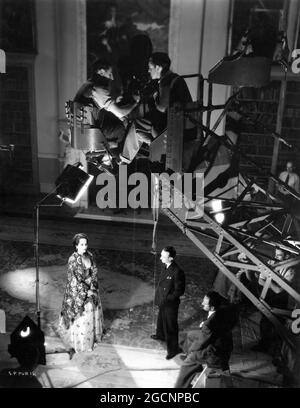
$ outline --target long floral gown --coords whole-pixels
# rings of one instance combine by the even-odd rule
[[[97,268],[93,260],[92,254],[88,252],[91,262],[91,268],[86,268],[81,255],[75,252],[70,257],[68,261],[67,283],[62,304],[61,316],[59,324],[59,333],[63,341],[73,348],[76,352],[93,350],[95,343],[100,342],[103,334],[104,326],[103,311],[99,291]],[[93,290],[93,295],[88,296],[88,290]]]

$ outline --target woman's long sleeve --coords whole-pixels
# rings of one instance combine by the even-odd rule
[[[83,266],[80,262],[79,257],[75,252],[68,260],[68,264],[67,281],[61,313],[64,319],[66,327],[68,328],[70,323],[79,315],[83,312],[84,307],[87,297],[87,293],[90,287],[90,285],[85,281],[86,274],[85,270]]]
[[[81,260],[81,264],[78,257],[73,257],[72,255],[69,259],[68,266],[68,275],[70,276],[74,276],[76,279],[79,285],[85,286],[87,290],[89,287],[88,283],[86,281],[87,277],[88,277],[84,268]]]

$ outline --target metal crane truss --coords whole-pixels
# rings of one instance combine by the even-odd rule
[[[171,205],[170,208],[162,208],[162,210],[180,229],[231,281],[274,325],[280,334],[293,346],[293,340],[291,334],[276,316],[283,314],[288,317],[291,316],[291,310],[273,310],[265,301],[266,296],[272,281],[276,282],[279,287],[290,295],[294,300],[296,304],[300,306],[300,295],[277,271],[282,267],[286,267],[293,266],[300,262],[300,243],[294,247],[287,241],[286,243],[275,240],[263,240],[254,233],[250,234],[243,230],[229,225],[225,228],[216,222],[213,217],[213,212],[206,209],[200,222],[192,221],[188,221],[188,211],[184,209],[179,210]],[[279,246],[299,256],[290,260],[275,264],[273,269],[264,261],[260,258],[267,257],[266,253],[256,251],[247,247],[247,241],[249,238],[253,239],[259,244],[268,244],[272,246]],[[267,278],[258,298],[237,278],[234,271],[241,268],[251,271]],[[236,262],[228,260],[228,256],[244,252],[248,259],[248,263]],[[215,240],[214,246],[207,239],[203,240],[203,236]],[[175,193],[180,195],[180,190]]]
[[[271,307],[266,301],[266,296],[270,288],[271,282],[275,282],[279,287],[281,291],[285,291],[289,295],[292,309],[300,308],[300,295],[289,282],[285,280],[279,271],[283,268],[293,267],[300,262],[300,241],[296,238],[291,236],[293,223],[297,221],[296,217],[289,212],[285,205],[255,183],[255,179],[251,179],[238,174],[230,179],[226,185],[216,189],[208,195],[204,192],[204,209],[202,217],[193,210],[195,203],[185,196],[174,186],[170,186],[170,180],[160,174],[161,185],[160,194],[164,194],[163,188],[174,189],[169,208],[161,209],[177,226],[258,309],[264,315],[273,323],[279,333],[288,343],[291,347],[295,347],[292,333],[279,317],[284,316],[291,319],[292,310],[285,310]],[[206,135],[201,142],[203,147],[209,137],[218,138],[230,153],[242,156],[256,168],[260,174],[271,178],[278,185],[283,185],[299,204],[300,196],[296,192],[272,174],[265,172],[251,159],[241,152],[228,136],[219,136],[201,123],[197,123],[191,113],[199,104],[195,103],[194,107],[184,108],[177,106],[171,107],[169,111],[167,144],[166,149],[166,169],[182,173],[183,141],[184,120],[187,118],[197,124]],[[264,279],[259,296],[254,295],[236,276],[237,270],[242,268]],[[293,258],[270,266],[267,262],[270,258],[271,248],[279,247],[293,255]],[[244,253],[247,257],[247,263],[229,260],[229,256]],[[250,194],[253,189],[259,194],[264,196],[264,201],[252,201]],[[181,208],[174,207],[174,200],[179,194],[186,205]],[[220,200],[222,204],[222,209],[217,211],[213,210],[212,205],[215,200]],[[221,212],[225,217],[223,224],[216,222],[215,215]],[[230,103],[223,106],[224,110],[228,110]],[[208,173],[204,172],[204,182]],[[214,165],[207,162],[209,168]],[[225,116],[223,111],[220,116]]]

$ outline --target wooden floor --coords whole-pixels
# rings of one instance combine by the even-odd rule
[[[92,352],[75,353],[71,361],[63,342],[57,337],[46,337],[46,365],[39,365],[35,371],[37,380],[43,388],[95,388],[99,389],[116,388],[173,388],[177,378],[182,362],[179,355],[171,360],[165,360],[166,351],[102,343],[96,346]],[[251,351],[251,346],[257,342],[258,332],[259,312],[254,312],[249,317],[240,317],[240,322],[233,331],[234,350],[230,360],[230,377],[219,385],[223,388],[282,388],[282,376],[276,372],[276,368],[272,363],[272,358],[266,354]],[[13,371],[18,365],[16,359],[11,358],[7,350],[10,339],[10,333],[1,333],[0,338],[0,371],[5,368]]]
[[[64,347],[58,338],[46,337],[46,360],[47,364],[38,366],[36,372],[37,378],[44,388],[172,388],[177,378],[179,367],[179,356],[169,361],[165,360],[165,351],[134,348],[130,347],[104,344],[98,345],[93,352],[75,354],[70,361],[69,356],[64,350]],[[0,369],[8,367],[12,369],[18,365],[15,359],[11,360],[7,351],[7,346],[10,341],[8,334],[0,334]]]
[[[39,219],[39,244],[45,244],[70,246],[73,235],[79,232],[85,232],[89,235],[90,245],[93,248],[106,249],[117,249],[121,251],[146,252],[150,252],[152,248],[153,230],[153,224],[141,224],[130,221],[94,220],[83,218],[56,218],[52,216]],[[157,228],[157,247],[159,251],[166,245],[174,245],[179,255],[202,257],[204,256],[200,250],[174,225],[165,217],[164,222],[160,223]],[[4,215],[0,215],[0,239],[27,242],[34,242],[34,221],[32,217]]]
[[[62,344],[58,338],[46,338],[47,366],[39,366],[36,373],[39,382],[46,388],[173,388],[180,368],[181,361],[178,356],[168,362],[165,358],[166,351],[127,347],[119,345],[100,344],[93,352],[76,354],[71,361]],[[126,214],[126,220],[117,218],[109,219],[100,218],[88,219],[82,211],[80,216],[73,218],[68,214],[58,216],[57,209],[40,216],[39,237],[39,243],[54,245],[70,246],[72,237],[76,232],[85,232],[89,234],[91,248],[116,249],[121,251],[150,252],[152,245],[152,229],[151,218],[147,215],[148,222],[135,222],[142,214]],[[270,358],[266,355],[249,351],[251,343],[256,341],[255,330],[249,330],[248,324],[241,324],[234,333],[235,351],[231,358],[230,367],[234,378],[233,387],[240,388],[255,388],[276,387],[280,386],[282,379],[271,362]],[[16,215],[6,210],[0,214],[0,240],[34,242],[34,221],[27,205],[27,210]],[[204,256],[182,233],[167,217],[161,217],[157,232],[157,246],[158,250],[167,245],[174,245],[180,255],[200,257]],[[9,342],[9,334],[0,334],[0,369],[17,366],[16,359],[11,359],[7,351],[7,346]]]
[[[98,345],[93,352],[75,354],[71,360],[65,350],[63,345],[58,338],[46,337],[46,365],[39,365],[36,371],[36,377],[43,388],[97,388],[101,389],[108,388],[173,388],[179,372],[181,361],[179,355],[170,361],[166,360],[164,351],[105,344]],[[252,357],[242,352],[242,354],[233,354],[230,362],[231,380],[231,388],[276,388],[280,386],[281,378],[271,366],[269,357],[260,353],[252,353]],[[7,351],[7,346],[10,342],[10,334],[0,334],[0,369],[9,368],[12,372],[17,366],[16,359],[11,359]]]

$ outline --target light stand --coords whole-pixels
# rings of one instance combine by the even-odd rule
[[[43,199],[36,203],[34,210],[34,250],[36,273],[36,304],[37,326],[27,315],[14,331],[11,336],[11,343],[8,347],[8,351],[12,356],[17,358],[21,365],[31,366],[33,367],[37,364],[46,364],[46,352],[44,338],[44,334],[41,329],[39,279],[39,223],[40,207],[61,207],[65,201],[71,203],[75,203],[87,189],[94,177],[86,173],[78,167],[82,164],[78,163],[74,165],[67,165],[55,182],[56,186],[54,190],[47,194]],[[60,204],[47,204],[43,203],[53,194],[60,199]],[[73,354],[70,349],[68,352],[71,360]]]
[[[41,327],[40,318],[40,303],[39,282],[39,219],[40,207],[61,207],[65,201],[63,199],[59,199],[62,201],[58,204],[42,204],[46,199],[55,193],[56,187],[55,190],[48,194],[41,200],[35,205],[34,210],[34,252],[35,259],[36,275],[36,305],[37,325],[39,329]]]
[[[74,165],[67,165],[62,173],[55,182],[56,186],[54,190],[46,195],[46,196],[35,205],[34,210],[34,250],[36,273],[36,311],[38,328],[41,328],[40,309],[39,277],[39,221],[40,207],[61,207],[64,202],[73,203],[77,202],[87,189],[94,177],[94,176],[88,174],[79,168],[81,162]],[[43,204],[51,195],[54,195],[61,200],[59,204]]]
[[[44,334],[40,328],[41,324],[40,319],[40,305],[39,282],[39,210],[41,206],[46,206],[53,207],[62,206],[63,200],[58,204],[42,204],[49,196],[53,195],[57,188],[56,188],[35,205],[34,210],[34,249],[36,272],[36,304],[37,326],[27,315],[23,320],[11,334],[11,344],[8,345],[8,351],[11,355],[11,357],[16,357],[22,368],[28,368],[32,371],[34,370],[37,364],[46,364],[46,358],[45,339]]]

